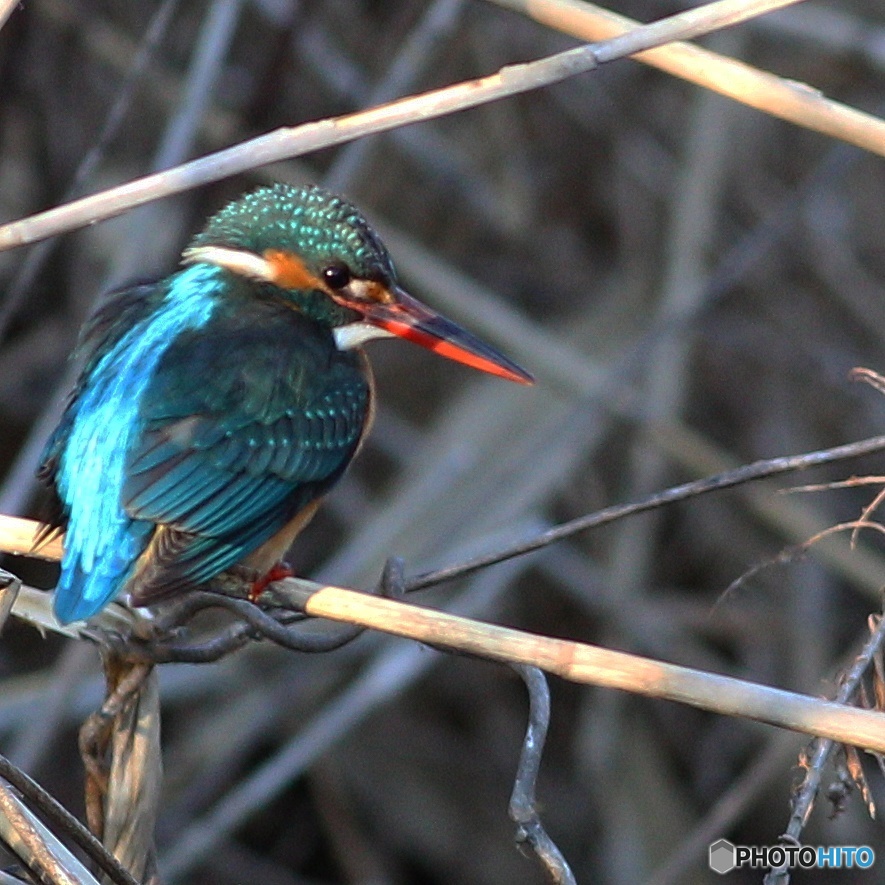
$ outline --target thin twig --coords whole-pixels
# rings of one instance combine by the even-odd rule
[[[153,879],[156,867],[155,830],[161,803],[162,761],[160,742],[160,702],[157,672],[154,667],[123,659],[106,652],[103,656],[103,665],[110,692],[109,700],[120,694],[122,703],[113,720],[110,733],[107,790],[103,798],[103,819],[102,841],[139,880]]]
[[[435,58],[444,41],[452,35],[461,16],[465,0],[434,0],[390,63],[383,78],[372,90],[366,103],[370,105],[390,101],[412,86]],[[324,177],[323,184],[333,191],[347,191],[377,144],[377,140],[364,139],[350,144],[347,148],[338,153],[333,164]]]
[[[165,849],[160,870],[171,880],[182,879],[229,835],[285,791],[290,784],[359,722],[398,695],[442,658],[414,643],[387,643],[381,647],[368,664],[333,698],[302,721],[294,734],[233,786],[199,817],[188,822]],[[472,617],[490,609],[510,584],[516,572],[514,564],[507,564],[501,569],[487,572],[471,580],[464,592],[449,604],[461,614]]]
[[[804,454],[757,461],[716,475],[678,485],[635,502],[612,506],[558,525],[527,540],[490,553],[477,556],[469,560],[407,579],[405,588],[409,592],[427,587],[468,574],[480,568],[537,550],[577,533],[604,525],[623,518],[700,495],[733,487],[749,482],[865,455],[885,450],[885,435],[833,448]]]
[[[293,620],[304,621],[303,613],[282,608],[266,612],[242,598],[233,598],[227,595],[231,582],[227,581],[223,590],[213,588],[211,592],[192,592],[160,614],[153,622],[152,636],[137,642],[130,637],[108,634],[105,640],[121,654],[126,654],[130,659],[153,663],[210,663],[239,650],[250,641],[264,639],[290,650],[305,653],[320,653],[335,650],[349,643],[363,633],[365,628],[357,626],[348,626],[321,632],[291,629]],[[180,638],[183,627],[198,613],[208,608],[224,608],[238,616],[239,621],[208,639],[193,641]],[[386,563],[377,588],[378,593],[387,598],[402,598],[404,591],[404,563],[399,557],[390,557]],[[274,585],[270,585],[262,598],[272,605]],[[245,583],[240,589],[245,593],[247,588]]]
[[[807,753],[808,761],[801,786],[797,789],[792,800],[790,818],[783,839],[798,841],[811,813],[812,807],[819,792],[825,765],[836,745],[835,741],[818,736],[812,743],[813,750]],[[867,641],[842,681],[836,696],[836,703],[848,704],[857,692],[865,675],[877,653],[879,653],[885,643],[885,618],[879,618]],[[765,878],[765,885],[782,885],[789,881],[789,870],[785,868],[771,871]]]
[[[237,599],[213,593],[193,594],[202,597],[206,607],[222,607],[235,614],[244,622],[252,627],[251,638],[263,638],[289,650],[308,653],[321,653],[336,649],[349,642],[357,635],[362,632],[362,628],[352,627],[332,634],[324,633],[294,631],[283,624],[274,615],[264,611],[245,599]]]
[[[160,173],[153,174],[0,227],[0,250],[16,247],[118,215],[130,208],[267,164],[417,122],[435,118],[550,85],[596,68],[600,57],[610,61],[669,42],[698,36],[718,29],[723,21],[730,25],[770,10],[789,5],[799,0],[718,0],[699,9],[689,10],[619,35],[610,46],[609,41],[568,50],[534,62],[506,66],[495,74],[433,90],[364,111],[273,132]],[[869,150],[885,151],[885,123],[867,115],[851,112],[868,128],[876,131],[878,140],[869,137]]]
[[[140,662],[120,664],[121,659],[109,648],[104,650],[104,666],[107,684],[107,695],[100,709],[88,717],[81,727],[79,734],[79,750],[87,774],[86,793],[86,815],[91,831],[97,835],[103,835],[105,827],[105,810],[104,803],[108,790],[108,764],[107,755],[117,723],[124,713],[137,701],[139,692],[151,673],[153,665]],[[118,664],[115,668],[110,664]]]
[[[885,450],[885,436],[878,436],[836,447],[802,454],[757,461],[728,471],[673,487],[634,502],[609,507],[564,523],[539,533],[528,539],[444,568],[405,579],[403,587],[405,592],[411,592],[468,574],[486,566],[535,551],[579,532],[598,527],[632,515],[711,492],[734,487],[751,481],[808,469]],[[63,553],[62,539],[56,538],[34,550],[34,540],[40,530],[40,525],[34,521],[0,514],[0,552],[34,556],[48,560],[59,560]],[[189,596],[177,604],[185,608],[175,612],[175,617],[190,617],[197,609],[216,602]],[[236,634],[235,644],[243,641],[242,627],[237,627]],[[52,628],[52,623],[40,618],[41,626]],[[164,630],[179,621],[165,623]]]
[[[134,660],[158,664],[163,663],[180,663],[203,664],[213,663],[245,647],[255,640],[255,628],[248,623],[237,622],[225,630],[202,642],[165,640],[157,640],[145,647],[135,645],[129,640],[111,635],[104,637],[103,641],[121,654],[125,653]]]
[[[542,671],[535,667],[516,664],[511,668],[520,675],[529,693],[529,718],[509,807],[510,818],[517,824],[517,843],[528,845],[537,856],[552,882],[564,885],[575,885],[576,880],[564,856],[543,827],[536,805],[535,789],[550,720],[550,694],[546,678]]]
[[[483,567],[540,549],[564,538],[626,517],[707,493],[722,490],[764,478],[768,478],[867,455],[885,450],[885,436],[876,436],[840,446],[801,454],[761,460],[731,470],[676,486],[634,502],[612,506],[558,525],[527,540],[447,567],[405,579],[405,592],[411,592],[462,576]],[[62,539],[57,537],[35,549],[34,540],[41,527],[36,521],[0,514],[0,552],[36,557],[50,561],[60,561],[63,551]]]

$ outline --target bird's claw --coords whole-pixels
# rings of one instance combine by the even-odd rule
[[[280,561],[275,565],[265,574],[252,582],[248,595],[249,601],[256,605],[259,598],[269,585],[277,581],[294,576],[294,571],[286,562]]]

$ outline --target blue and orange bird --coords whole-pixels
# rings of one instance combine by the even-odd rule
[[[373,338],[398,336],[473,367],[524,384],[532,378],[506,357],[408,295],[400,287],[388,252],[359,211],[347,201],[318,188],[276,184],[245,195],[216,214],[183,254],[183,269],[156,284],[137,286],[109,297],[83,329],[77,352],[84,365],[58,426],[47,445],[39,475],[53,487],[56,506],[45,532],[65,530],[65,552],[54,601],[55,615],[62,623],[89,618],[122,593],[137,606],[201,586],[236,565],[256,575],[269,574],[352,460],[371,423],[373,384],[362,345]]]

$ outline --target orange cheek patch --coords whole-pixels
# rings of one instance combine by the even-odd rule
[[[382,304],[389,304],[393,302],[394,298],[391,292],[380,283],[376,281],[367,281],[365,294],[368,299],[374,302]]]
[[[272,281],[275,285],[288,289],[320,289],[325,291],[326,287],[321,280],[308,270],[301,259],[293,253],[281,250],[266,250],[263,255],[273,269],[273,277]]]

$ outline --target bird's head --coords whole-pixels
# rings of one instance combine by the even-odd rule
[[[278,288],[282,297],[317,320],[331,326],[339,349],[349,349],[377,337],[397,336],[414,342],[439,354],[481,370],[516,382],[531,383],[531,376],[502,354],[410,296],[399,286],[389,252],[358,210],[346,200],[316,187],[278,184],[248,193],[213,216],[184,253],[185,263],[211,263],[243,277]]]

